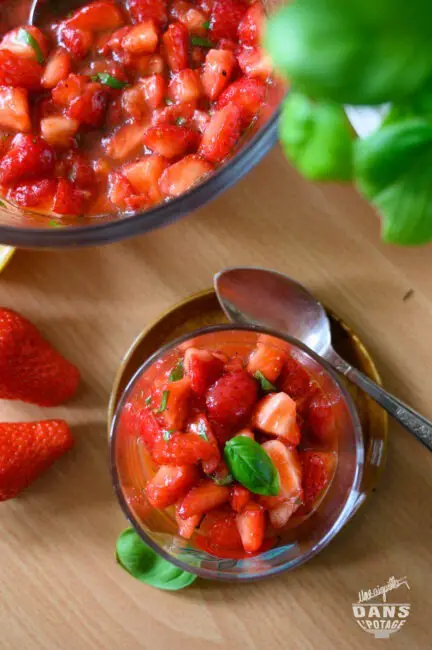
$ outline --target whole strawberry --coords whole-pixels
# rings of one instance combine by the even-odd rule
[[[14,311],[4,308],[0,308],[0,399],[15,399],[43,406],[55,406],[69,399],[76,391],[79,380],[79,371],[75,366],[61,356],[42,336],[35,326],[22,316]]]
[[[16,496],[48,468],[51,464],[72,447],[74,442],[67,424],[61,420],[48,420],[39,422],[13,423],[0,423],[0,502]]]

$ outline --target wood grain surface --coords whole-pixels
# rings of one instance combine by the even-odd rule
[[[59,252],[19,251],[0,278],[0,303],[24,312],[82,371],[83,379],[78,396],[65,407],[43,410],[18,403],[0,402],[1,420],[21,420],[44,417],[64,417],[72,424],[77,446],[18,499],[0,505],[0,648],[7,650],[127,650],[142,648],[161,650],[182,647],[194,650],[243,649],[317,650],[387,648],[424,649],[431,647],[432,566],[432,456],[403,430],[391,423],[388,463],[377,492],[363,511],[319,556],[301,569],[256,584],[236,585],[198,581],[190,589],[174,594],[157,591],[130,578],[114,562],[115,539],[126,523],[113,496],[108,468],[105,420],[110,386],[122,355],[141,328],[176,300],[210,285],[213,273],[226,265],[251,264],[272,267],[298,278],[359,331],[374,353],[387,387],[432,419],[432,285],[431,248],[401,249],[381,244],[377,218],[351,188],[312,186],[298,177],[276,148],[250,175],[229,192],[183,221],[134,240],[102,248]],[[395,592],[413,605],[406,626],[388,640],[379,641],[362,631],[353,618],[351,605],[360,591],[386,582],[390,576],[406,576],[412,590]]]

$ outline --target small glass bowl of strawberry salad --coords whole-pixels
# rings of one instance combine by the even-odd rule
[[[56,17],[41,26],[21,25],[4,34],[0,43],[0,196],[12,205],[38,214],[58,217],[60,225],[79,225],[83,219],[100,215],[133,215],[178,197],[206,179],[253,133],[266,106],[269,88],[272,84],[270,63],[259,46],[265,11],[260,1],[226,0],[97,0],[60,19]]]
[[[273,574],[299,565],[317,553],[342,527],[358,507],[364,454],[360,422],[351,398],[334,374],[293,340],[262,329],[221,325],[197,331],[166,346],[145,362],[132,379],[122,396],[111,428],[111,457],[114,486],[124,511],[146,543],[171,562],[203,577],[221,579],[251,579]]]

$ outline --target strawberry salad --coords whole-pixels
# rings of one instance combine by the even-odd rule
[[[338,400],[326,394],[317,381],[282,342],[266,335],[257,335],[255,348],[225,345],[222,332],[218,348],[186,347],[164,362],[157,362],[150,384],[143,382],[122,409],[119,426],[126,432],[126,440],[136,436],[143,450],[143,463],[149,467],[146,486],[141,498],[137,488],[129,489],[130,505],[145,520],[154,511],[165,511],[175,520],[178,534],[193,541],[198,547],[217,557],[241,558],[271,548],[283,530],[300,524],[317,509],[331,483],[337,465],[337,416]],[[128,485],[134,485],[134,475],[122,476]]]
[[[233,154],[243,135],[255,123],[266,102],[271,72],[269,62],[260,49],[260,37],[265,13],[259,1],[233,0],[100,0],[86,5],[60,20],[56,19],[41,27],[22,25],[4,34],[0,44],[0,196],[18,206],[40,213],[73,217],[113,213],[135,213],[180,195],[204,179]]]

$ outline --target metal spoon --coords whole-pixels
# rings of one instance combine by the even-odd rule
[[[85,0],[33,0],[30,8],[28,24],[31,25],[42,27],[50,20],[54,18],[65,18],[69,12],[77,9],[85,4]]]
[[[277,272],[259,268],[238,267],[223,270],[214,276],[214,284],[218,299],[227,317],[234,323],[262,325],[286,333],[299,340],[322,357],[335,369],[368,394],[381,406],[432,452],[432,423],[398,399],[387,392],[355,368],[351,366],[332,348],[330,324],[323,306],[301,285],[287,276]]]

